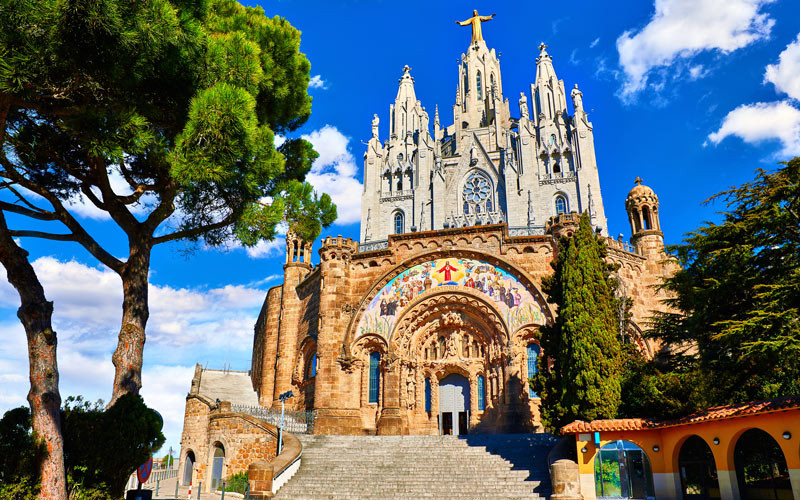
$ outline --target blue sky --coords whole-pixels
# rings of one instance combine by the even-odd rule
[[[456,60],[469,44],[470,31],[453,23],[470,17],[472,8],[497,17],[483,26],[485,42],[500,53],[505,95],[514,111],[520,90],[528,92],[535,75],[536,47],[544,41],[567,90],[578,82],[593,124],[602,191],[611,235],[630,234],[623,202],[637,174],[660,195],[662,225],[667,243],[679,243],[683,234],[710,219],[721,206],[700,206],[711,194],[752,178],[754,168],[774,168],[777,162],[800,154],[800,4],[792,0],[679,0],[596,2],[460,2],[308,1],[263,3],[268,16],[282,15],[303,32],[301,48],[311,62],[313,110],[310,120],[297,134],[309,138],[321,154],[309,179],[320,190],[331,193],[340,208],[340,221],[323,233],[357,238],[364,141],[369,138],[372,113],[381,116],[381,139],[385,139],[389,104],[394,100],[402,66],[410,65],[418,97],[431,115],[437,103],[443,124],[450,124],[457,77]],[[280,239],[249,250],[199,248],[187,256],[183,243],[170,244],[154,250],[151,277],[151,316],[146,347],[143,396],[165,416],[168,445],[178,447],[184,402],[195,363],[244,370],[249,368],[253,325],[267,289],[281,281],[284,242]],[[55,303],[54,319],[58,333],[62,396],[80,394],[92,399],[109,397],[113,375],[110,360],[119,326],[121,295],[118,277],[94,263],[82,249],[71,244],[24,240],[50,299]],[[16,317],[17,295],[4,279],[0,281],[0,412],[27,403],[27,360],[24,333]],[[118,255],[125,254],[124,242],[109,221],[77,199],[73,208],[89,229]]]

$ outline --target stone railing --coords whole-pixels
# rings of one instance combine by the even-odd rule
[[[300,466],[302,455],[302,444],[296,436],[290,433],[283,433],[283,444],[282,452],[270,462],[261,461],[253,463],[248,467],[249,499],[254,500],[262,500],[271,499],[280,488],[284,484],[296,473]]]
[[[384,240],[372,241],[359,244],[358,251],[361,252],[366,252],[387,249],[388,247],[388,240]]]
[[[508,230],[509,236],[536,236],[545,234],[545,226],[526,226],[524,227],[509,227]]]

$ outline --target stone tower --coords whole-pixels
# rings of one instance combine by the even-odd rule
[[[646,257],[656,257],[664,253],[663,234],[660,227],[659,214],[659,203],[658,198],[654,191],[649,187],[641,184],[642,180],[637,177],[636,184],[629,193],[626,199],[626,207],[631,227],[631,242],[638,253]]]
[[[518,103],[519,118],[512,116],[508,99],[504,94],[499,56],[483,39],[473,40],[457,62],[457,82],[452,125],[443,127],[437,105],[431,136],[428,113],[416,97],[409,66],[403,68],[396,99],[389,109],[388,140],[381,142],[378,114],[373,117],[372,132],[364,159],[364,191],[362,195],[361,243],[368,246],[383,241],[393,234],[502,223],[506,222],[512,235],[544,235],[546,222],[553,216],[563,213],[589,211],[594,226],[607,236],[607,227],[593,142],[593,127],[583,107],[583,95],[576,85],[570,94],[574,112],[570,116],[564,81],[558,79],[550,56],[544,44],[540,45],[536,65],[535,83],[530,86],[530,98],[522,91]]]

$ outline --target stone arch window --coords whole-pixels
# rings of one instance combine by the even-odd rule
[[[682,445],[679,452],[679,467],[682,493],[685,499],[698,498],[712,499],[720,496],[713,494],[719,491],[719,484],[714,456],[708,444],[699,435],[692,435]]]
[[[559,163],[557,162],[555,162],[553,166],[553,173],[561,173],[561,167]]]
[[[647,206],[643,206],[642,209],[642,218],[644,223],[644,227],[647,231],[652,229],[652,221],[651,217],[650,210]]]
[[[424,394],[424,398],[425,412],[430,413],[432,410],[432,391],[431,380],[428,376],[426,379],[425,377]]]
[[[189,450],[186,455],[184,463],[184,468],[182,482],[182,486],[188,486],[192,481],[192,476],[196,460],[194,452],[191,450]]]
[[[402,210],[398,210],[394,212],[393,217],[394,230],[395,234],[402,234],[404,231],[404,214]]]
[[[490,73],[490,87],[489,91],[493,93],[494,93],[495,89],[495,78],[493,73]]]
[[[539,345],[533,342],[532,342],[527,345],[526,351],[527,357],[527,363],[528,379],[532,378],[534,375],[538,373],[538,358],[541,351]],[[538,397],[538,396],[528,383],[529,391],[529,397],[532,398]]]
[[[550,145],[555,145],[556,143],[556,136],[555,134],[551,134],[550,139]]]
[[[474,171],[466,179],[462,192],[462,198],[464,202],[464,214],[475,213],[489,212],[493,206],[492,200],[493,196],[493,190],[492,183],[488,176],[481,171]]]
[[[399,192],[400,191],[403,189],[403,182],[402,175],[398,175],[397,177],[396,188]]]
[[[655,498],[652,470],[647,455],[643,449],[629,441],[617,440],[602,446],[594,460],[596,496],[606,498]]]
[[[304,378],[307,380],[315,377],[317,372],[317,364],[318,360],[317,353],[313,352],[309,357],[306,363],[305,376]]]
[[[482,375],[478,375],[477,380],[477,393],[478,411],[484,411],[486,406],[485,389],[485,377]]]
[[[568,207],[566,199],[562,194],[556,197],[555,203],[556,215],[563,214],[567,213]]]
[[[477,70],[476,79],[476,87],[477,93],[476,91],[477,99],[481,100],[483,96],[482,93],[482,89],[481,72]]]
[[[369,391],[368,402],[376,404],[378,403],[380,380],[380,353],[376,351],[370,352],[369,361]]]

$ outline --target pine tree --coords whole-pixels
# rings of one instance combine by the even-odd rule
[[[614,417],[620,404],[621,362],[617,306],[610,277],[610,266],[604,262],[605,245],[594,233],[588,215],[582,214],[579,229],[572,237],[560,239],[556,260],[551,264],[556,272],[544,280],[544,290],[549,296],[549,301],[558,306],[558,315],[554,324],[543,327],[541,331],[541,344],[544,356],[539,360],[539,372],[531,381],[532,387],[541,395],[541,420],[549,431],[557,433],[562,426],[575,420],[590,420]]]

